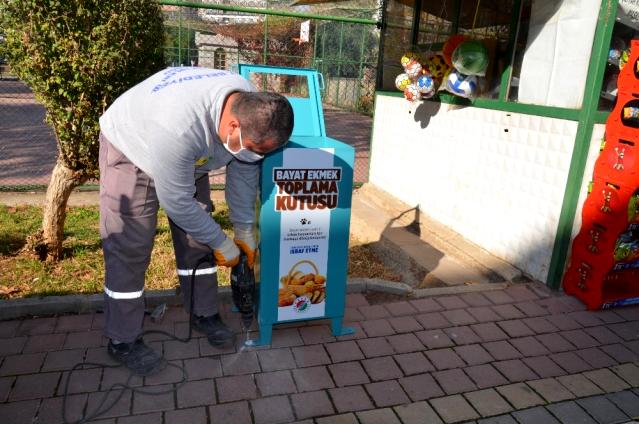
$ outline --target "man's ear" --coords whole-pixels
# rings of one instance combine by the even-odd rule
[[[236,118],[232,117],[228,121],[227,125],[228,131],[231,136],[235,135],[237,130],[240,126],[239,122]]]

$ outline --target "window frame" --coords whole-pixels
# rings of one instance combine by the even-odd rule
[[[214,67],[215,69],[226,70],[227,55],[227,51],[223,48],[219,47],[214,50]],[[218,67],[222,62],[223,66],[222,68]]]

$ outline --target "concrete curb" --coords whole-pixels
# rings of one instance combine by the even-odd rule
[[[103,294],[93,294],[91,295],[77,295],[38,297],[0,301],[0,321],[35,316],[47,316],[61,314],[95,312],[103,309]],[[354,278],[348,280],[346,293],[364,293],[370,291],[412,298],[417,298],[483,291],[500,290],[512,285],[514,283],[491,283],[421,289],[415,289],[406,284],[378,279]],[[146,292],[147,307],[153,307],[163,303],[170,305],[182,305],[182,296],[176,294],[175,290],[152,290]],[[219,287],[218,296],[221,301],[231,302],[231,290],[229,286]]]

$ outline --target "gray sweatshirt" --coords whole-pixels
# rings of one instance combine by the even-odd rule
[[[226,166],[226,198],[230,211],[230,218],[235,228],[244,229],[251,228],[254,221],[259,174],[259,164],[237,161],[222,145],[217,133],[224,100],[233,91],[255,91],[254,87],[245,79],[239,75],[219,70],[195,67],[166,68],[128,90],[115,101],[100,118],[100,126],[104,136],[133,163],[153,179],[160,204],[174,223],[200,242],[216,249],[226,238],[220,226],[200,207],[195,199],[195,180],[210,171]]]

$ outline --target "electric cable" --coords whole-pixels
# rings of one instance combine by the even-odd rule
[[[76,421],[72,421],[67,418],[68,412],[67,408],[69,393],[69,383],[73,372],[90,367],[100,368],[104,369],[111,368],[113,369],[122,367],[123,363],[114,365],[90,362],[76,363],[68,373],[64,382],[64,391],[62,401],[63,424],[83,424],[97,418],[110,410],[116,403],[120,401],[126,390],[130,390],[134,393],[139,393],[153,396],[176,392],[180,387],[186,383],[188,376],[185,368],[168,362],[167,366],[173,367],[179,369],[182,373],[182,377],[174,388],[159,391],[147,390],[143,388],[131,386],[131,380],[136,374],[130,371],[129,375],[124,383],[115,383],[109,387],[93,412],[89,413],[83,413],[82,417]],[[192,271],[190,283],[189,314],[189,326],[187,338],[180,338],[163,330],[148,330],[141,333],[140,337],[152,334],[157,334],[166,336],[173,340],[185,343],[189,342],[192,337],[192,329],[194,321],[193,307],[194,303],[194,292],[196,272],[201,265],[212,260],[211,255],[207,255],[198,260]],[[107,403],[108,396],[115,391],[120,391],[113,401]]]

